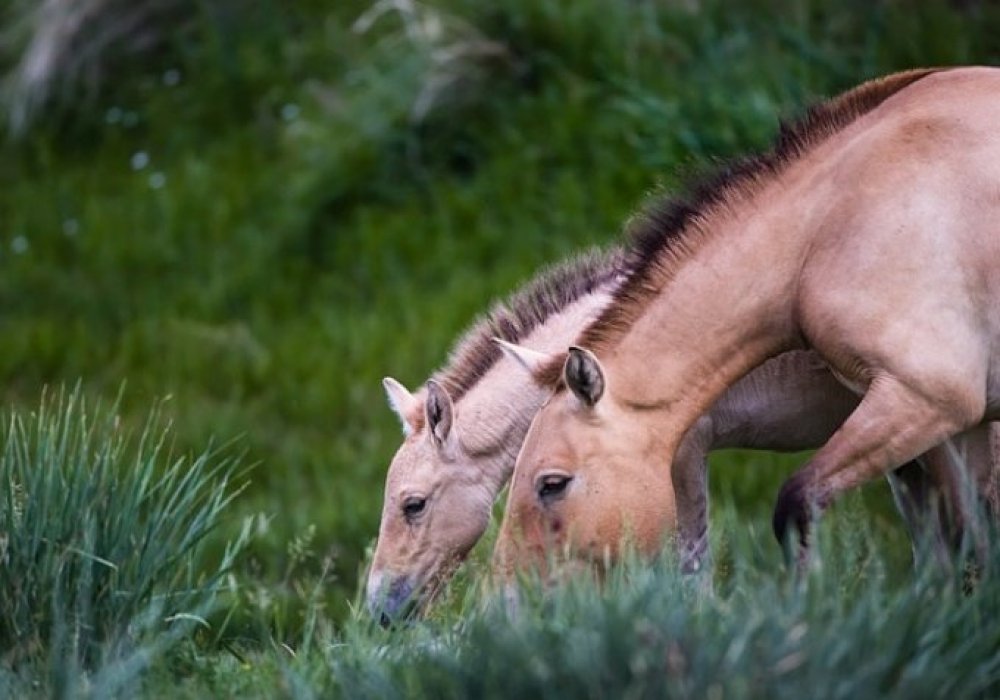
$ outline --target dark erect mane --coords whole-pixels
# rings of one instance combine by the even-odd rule
[[[662,197],[653,202],[628,225],[628,241],[623,266],[624,279],[614,292],[611,303],[581,335],[577,344],[594,350],[617,341],[658,293],[671,274],[672,262],[682,258],[697,244],[699,227],[695,225],[717,207],[754,191],[756,183],[765,182],[814,147],[870,111],[907,86],[940,69],[919,69],[895,74],[867,82],[845,93],[810,108],[802,118],[792,124],[782,124],[775,143],[770,151],[737,160],[692,187],[682,197]],[[562,361],[547,368],[538,379],[554,386],[561,379]]]
[[[483,377],[502,356],[502,352],[492,340],[495,336],[514,343],[520,342],[549,319],[576,301],[602,287],[612,284],[620,272],[622,260],[621,250],[615,249],[607,252],[593,249],[545,269],[507,299],[496,304],[475,322],[454,345],[447,364],[431,377],[446,389],[453,401],[457,401]]]

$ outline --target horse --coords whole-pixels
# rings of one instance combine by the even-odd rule
[[[811,109],[801,121],[782,129],[773,150],[738,162],[692,190],[687,198],[659,200],[635,221],[623,275],[610,303],[567,350],[532,365],[533,382],[551,394],[532,421],[518,457],[493,561],[502,573],[529,564],[540,566],[555,547],[571,560],[595,562],[615,557],[627,533],[642,552],[658,552],[664,533],[676,526],[677,514],[697,510],[682,489],[675,508],[671,466],[687,432],[732,385],[768,359],[793,350],[814,350],[839,382],[862,398],[816,454],[780,488],[772,524],[777,540],[807,556],[810,524],[835,497],[924,454],[961,475],[964,449],[981,475],[995,441],[987,422],[1000,418],[1000,125],[1000,69],[968,68],[912,70],[873,80]],[[998,507],[995,476],[981,478],[989,506]]]
[[[824,361],[812,350],[792,350],[771,358],[729,387],[707,413],[698,418],[683,437],[665,478],[669,480],[660,505],[667,519],[666,534],[676,540],[683,573],[701,572],[708,554],[708,455],[711,451],[730,448],[795,452],[818,448],[827,441],[859,404],[859,397],[838,381]],[[992,480],[1000,476],[1000,424],[991,424],[989,431],[979,431],[964,435],[959,443],[929,451],[886,475],[894,500],[910,536],[915,560],[922,554],[922,538],[930,538],[931,552],[939,561],[947,561],[961,543],[966,523],[974,520],[982,503],[968,498],[965,468],[970,465],[976,470],[972,477],[983,494],[997,491]],[[498,343],[531,377],[555,357],[497,339]],[[652,551],[662,533],[649,538]],[[540,553],[546,547],[535,546]]]
[[[413,393],[390,376],[382,380],[391,406],[403,424],[404,439],[388,467],[378,539],[367,579],[366,598],[370,613],[384,624],[425,608],[487,529],[494,500],[509,479],[524,433],[548,393],[534,386],[493,341],[496,336],[541,353],[565,347],[610,302],[610,294],[618,281],[621,251],[590,251],[545,270],[475,322],[455,344],[447,364]]]

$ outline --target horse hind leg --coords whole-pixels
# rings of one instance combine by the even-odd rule
[[[971,589],[987,562],[990,529],[996,518],[997,490],[1000,426],[994,423],[982,423],[941,442],[919,458],[923,468],[912,462],[896,470],[889,477],[896,503],[907,522],[913,545],[914,562],[919,564],[925,555],[942,568],[950,569],[954,565],[956,554],[966,556],[963,566],[967,587]]]
[[[964,543],[971,544],[980,562],[985,557],[987,536],[983,505],[989,500],[987,479],[991,473],[991,461],[988,424],[981,424],[961,433],[929,450],[925,458],[931,470],[932,475],[942,492],[942,526],[953,552],[958,551]]]
[[[913,459],[950,436],[979,421],[983,410],[980,403],[960,387],[949,393],[953,400],[943,401],[941,391],[920,391],[886,374],[873,380],[860,404],[830,439],[803,468],[785,482],[780,491],[774,513],[773,526],[776,537],[784,545],[789,546],[789,535],[793,527],[798,531],[801,556],[807,553],[810,523],[837,495],[886,473],[891,469]],[[935,386],[940,387],[946,384],[939,382]]]
[[[940,480],[930,473],[922,458],[902,465],[886,475],[893,497],[894,502],[904,522],[907,532],[910,537],[914,564],[918,565],[928,552],[935,561],[946,562],[951,550],[951,539],[948,531],[943,489]]]

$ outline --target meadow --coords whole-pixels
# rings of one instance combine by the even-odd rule
[[[21,62],[37,37],[35,3],[17,0],[0,11],[5,141],[0,146],[0,372],[5,421],[52,428],[5,432],[0,532],[33,521],[84,533],[71,547],[101,558],[87,524],[127,510],[122,531],[162,522],[194,527],[191,541],[162,539],[166,570],[138,567],[135,575],[160,574],[121,614],[124,623],[85,644],[65,633],[105,588],[84,567],[44,570],[37,586],[81,594],[18,599],[12,587],[0,610],[42,606],[32,644],[0,628],[0,695],[357,696],[678,696],[994,696],[1000,691],[999,584],[987,568],[971,596],[941,572],[913,571],[908,542],[884,484],[874,484],[836,507],[822,530],[822,557],[806,582],[789,575],[768,523],[777,487],[804,457],[727,451],[713,456],[711,477],[715,594],[708,597],[677,575],[668,557],[650,567],[631,562],[601,591],[583,582],[551,597],[529,596],[522,617],[509,620],[485,585],[491,539],[487,537],[428,621],[389,631],[373,628],[359,602],[365,562],[377,531],[385,470],[402,436],[379,384],[385,374],[417,387],[444,360],[455,336],[481,312],[544,265],[585,247],[615,242],[631,212],[654,190],[672,190],[722,160],[767,147],[781,119],[872,76],[913,66],[1000,62],[1000,7],[991,2],[653,1],[398,1],[146,0],[133,25],[118,26],[120,0],[103,0],[108,19],[56,57],[49,82],[27,81]],[[202,465],[203,489],[187,510],[166,508],[171,481],[138,504],[68,498],[95,463],[94,489]],[[23,489],[33,464],[63,464],[51,454],[73,455],[78,472],[51,472],[51,490],[79,507],[56,509]],[[81,403],[112,426],[60,453],[59,425],[82,425]],[[160,588],[203,592],[167,616]],[[14,541],[0,538],[4,574],[18,580],[17,560]],[[166,436],[164,452],[144,451],[142,435]],[[102,451],[122,432],[123,448]]]

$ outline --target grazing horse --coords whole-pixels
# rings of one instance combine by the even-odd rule
[[[708,452],[719,449],[734,448],[795,452],[821,447],[859,405],[860,398],[837,380],[820,357],[813,351],[793,350],[771,358],[729,387],[707,413],[697,419],[681,440],[667,476],[675,498],[668,496],[660,507],[668,518],[667,533],[676,537],[683,572],[695,572],[701,569],[708,549]],[[947,559],[964,536],[966,522],[974,519],[981,503],[966,499],[965,467],[973,468],[972,480],[989,505],[997,503],[997,478],[1000,474],[1000,424],[990,424],[989,429],[969,431],[942,448],[930,450],[887,476],[896,503],[913,541],[915,557],[919,554],[917,547],[922,536],[931,536],[936,558]],[[541,371],[556,357],[501,341],[497,342],[532,376]],[[655,533],[648,541],[654,549],[659,541]],[[536,538],[539,552],[545,549],[543,541]]]
[[[641,550],[655,551],[675,520],[669,467],[686,432],[733,384],[770,358],[793,349],[814,349],[843,384],[864,398],[806,465],[782,486],[774,513],[774,534],[783,542],[794,526],[804,552],[810,520],[837,496],[926,452],[935,462],[959,467],[961,447],[989,458],[990,436],[984,421],[1000,419],[1000,69],[919,69],[874,80],[812,109],[800,123],[783,129],[772,152],[740,162],[693,192],[689,200],[659,202],[638,224],[613,301],[579,337],[575,348],[533,368],[535,381],[553,392],[533,421],[519,455],[494,560],[502,572],[526,563],[542,564],[546,550],[555,546],[573,558],[591,561],[614,555],[627,534]]]
[[[456,343],[448,364],[413,394],[393,378],[383,380],[390,404],[403,422],[405,439],[393,458],[387,474],[379,536],[368,577],[366,597],[370,612],[384,624],[426,605],[483,534],[488,525],[494,500],[508,480],[520,445],[531,419],[548,394],[532,383],[511,359],[507,359],[493,340],[495,336],[524,344],[538,352],[553,352],[566,346],[608,304],[621,264],[620,251],[609,253],[587,253],[543,272],[513,296],[487,313]]]

